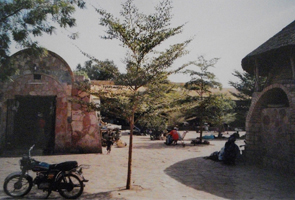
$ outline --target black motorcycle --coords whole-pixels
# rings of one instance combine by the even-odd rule
[[[68,199],[72,199],[77,198],[83,193],[84,187],[84,182],[89,182],[83,176],[82,168],[89,168],[89,165],[80,165],[79,167],[77,161],[68,161],[57,164],[50,164],[42,162],[36,160],[31,157],[31,152],[35,145],[33,145],[29,150],[28,155],[24,155],[19,162],[21,171],[12,173],[6,177],[3,187],[5,193],[10,196],[15,197],[22,197],[28,194],[32,190],[33,185],[37,185],[38,191],[42,194],[42,198],[48,198],[52,191],[57,191],[63,197]],[[36,173],[36,177],[33,179],[29,174],[29,169]]]

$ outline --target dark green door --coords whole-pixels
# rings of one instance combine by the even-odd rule
[[[55,124],[56,96],[16,96],[15,101],[19,103],[18,109],[14,117],[14,127],[13,134],[14,138],[13,142],[16,149],[26,149],[34,144],[36,145],[36,148],[44,150],[46,152],[51,152],[54,148]]]

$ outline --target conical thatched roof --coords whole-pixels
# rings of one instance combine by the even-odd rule
[[[242,59],[242,66],[244,70],[252,74],[254,73],[255,58],[259,58],[261,60],[272,58],[274,58],[279,52],[279,54],[288,52],[290,53],[293,47],[294,49],[295,45],[295,21],[294,21],[288,25],[275,35],[268,40],[246,56],[246,57]],[[267,67],[264,66],[263,69],[267,71]]]

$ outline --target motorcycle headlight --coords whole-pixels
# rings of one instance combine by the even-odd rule
[[[31,162],[30,158],[28,156],[24,155],[20,161],[20,165],[21,167],[30,168]]]

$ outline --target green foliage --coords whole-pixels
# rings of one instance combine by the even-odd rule
[[[142,120],[146,121],[152,118],[156,119],[161,122],[162,125],[174,126],[183,123],[185,120],[184,114],[184,110],[188,109],[190,102],[186,102],[186,91],[181,89],[180,87],[167,81],[166,84],[157,85],[153,85],[153,89],[150,90],[152,97],[149,99],[147,99],[145,104],[147,109],[143,114],[141,112]]]
[[[240,72],[236,70],[231,74],[233,75],[238,78],[239,78],[239,82],[237,82],[229,81],[229,84],[236,89],[240,93],[230,93],[234,96],[239,99],[243,100],[247,100],[251,99],[252,95],[254,91],[255,81],[255,77],[252,75],[246,72],[240,73]]]
[[[218,60],[217,58],[212,59],[208,61],[203,56],[199,56],[197,61],[191,63],[196,66],[199,70],[198,71],[194,70],[186,70],[184,73],[190,74],[191,78],[191,80],[185,84],[185,86],[188,90],[192,90],[196,92],[201,98],[211,93],[212,88],[217,88],[222,89],[222,84],[216,81],[216,77],[213,73],[208,71],[210,67],[214,67]]]
[[[38,45],[38,43],[31,38],[34,37],[41,36],[44,34],[42,33],[51,34],[55,31],[55,25],[58,25],[63,28],[72,27],[76,25],[76,21],[72,16],[75,10],[75,6],[82,8],[86,5],[83,0],[60,0],[56,1],[46,0],[5,0],[0,2],[0,55],[1,79],[7,78],[10,74],[14,72],[14,69],[3,69],[8,66],[8,60],[10,52],[10,46],[12,41],[15,41],[18,46],[25,48],[31,48],[32,55],[44,55],[47,51]],[[68,36],[72,38],[77,34],[75,34]]]
[[[83,68],[80,64],[77,66],[75,71],[80,72],[85,72],[91,80],[116,80],[116,78],[114,77],[118,76],[119,72],[113,61],[105,60],[106,61],[101,61],[93,59],[85,62]]]
[[[225,95],[223,94],[220,94],[216,95],[211,95],[205,100],[207,107],[205,108],[206,110],[206,119],[213,124],[214,124],[220,127],[225,123],[228,124],[234,121],[235,119],[235,110],[234,110],[236,105],[235,102]]]
[[[147,15],[139,12],[132,0],[127,0],[122,6],[121,15],[120,19],[116,18],[111,14],[101,9],[95,9],[101,16],[100,24],[106,28],[107,35],[102,37],[106,39],[116,39],[121,41],[122,45],[128,49],[128,53],[125,59],[126,67],[126,73],[117,76],[118,83],[127,87],[129,92],[116,93],[113,97],[117,99],[114,107],[120,106],[121,111],[116,113],[122,113],[129,122],[133,122],[132,115],[137,113],[141,117],[148,113],[156,111],[159,107],[163,108],[165,101],[161,100],[166,96],[166,92],[171,91],[171,86],[168,86],[167,81],[168,74],[176,73],[187,65],[184,65],[175,70],[169,70],[173,62],[178,58],[188,53],[185,49],[190,40],[177,44],[172,45],[167,49],[163,51],[155,51],[155,48],[161,45],[167,39],[182,32],[183,25],[173,28],[169,28],[172,17],[171,12],[172,7],[170,1],[165,0],[155,7],[155,13]]]
[[[185,122],[185,117],[183,112],[179,111],[173,111],[175,112],[171,112],[169,113],[169,117],[168,126],[170,127],[174,127],[181,124],[181,123]]]
[[[129,148],[128,171],[127,183],[126,188],[130,190],[131,180],[132,144],[132,139],[135,113],[141,113],[137,120],[143,116],[147,116],[157,115],[159,108],[164,109],[168,103],[164,100],[167,92],[171,91],[171,87],[167,83],[167,78],[170,74],[175,73],[187,66],[187,64],[181,66],[177,69],[171,71],[171,66],[176,59],[188,53],[185,49],[191,40],[184,41],[184,42],[172,45],[163,51],[157,51],[157,49],[163,42],[176,35],[182,33],[183,24],[173,28],[169,28],[172,17],[171,11],[172,9],[171,2],[168,0],[161,1],[155,8],[155,13],[149,14],[140,13],[132,0],[128,0],[122,4],[122,9],[120,13],[120,19],[115,17],[111,14],[102,9],[95,9],[101,15],[100,24],[106,28],[106,36],[103,36],[104,39],[116,39],[120,41],[123,47],[127,48],[128,52],[125,58],[126,68],[126,73],[118,75],[117,79],[119,83],[126,87],[120,91],[113,92],[109,91],[100,97],[105,98],[105,103],[112,102],[106,105],[113,109],[119,109],[118,114],[124,115],[126,120],[130,123],[130,137]]]
[[[208,105],[207,106],[208,101],[205,101],[207,97],[209,97],[212,89],[217,88],[221,89],[222,87],[221,83],[217,82],[216,79],[215,75],[211,72],[208,71],[210,67],[214,67],[218,60],[217,58],[212,59],[208,61],[202,56],[200,56],[199,58],[198,56],[198,61],[192,62],[193,65],[197,67],[197,69],[195,70],[187,70],[183,73],[187,73],[191,75],[191,80],[184,85],[184,86],[187,90],[196,92],[198,96],[192,95],[187,98],[187,102],[192,102],[191,109],[187,110],[186,116],[190,117],[194,117],[201,118],[201,121],[203,116],[205,116],[205,109]]]
[[[249,72],[244,72],[242,73],[236,70],[231,74],[233,75],[239,79],[239,81],[237,82],[229,81],[229,84],[236,89],[239,93],[230,93],[234,96],[240,100],[250,100],[254,92],[255,84],[255,76],[248,73]]]
[[[84,71],[74,71],[72,72],[76,75],[80,75],[83,76],[87,79],[91,79],[87,76],[89,75]]]
[[[136,92],[135,93],[131,86],[117,85],[115,90],[110,89],[106,88],[96,93],[92,90],[92,95],[100,96],[102,104],[101,111],[120,118],[123,118],[127,120],[131,120],[129,116],[135,115],[136,121],[141,124],[151,124],[151,122],[147,122],[149,119],[156,118],[165,123],[168,119],[167,116],[169,112],[174,112],[177,108],[175,105],[175,100],[181,99],[180,93],[175,90],[175,85],[172,84],[166,79],[160,83],[147,85]]]
[[[193,65],[197,67],[197,70],[187,70],[184,72],[190,74],[191,78],[191,80],[185,84],[185,88],[191,91],[195,91],[198,95],[197,97],[191,97],[191,102],[195,101],[195,106],[192,106],[192,109],[188,110],[187,113],[188,115],[189,113],[189,117],[197,117],[198,120],[199,118],[201,130],[200,131],[200,139],[202,142],[202,139],[203,123],[207,116],[208,116],[206,112],[207,112],[206,108],[210,106],[210,101],[208,101],[208,97],[210,97],[211,91],[212,89],[217,88],[221,89],[222,87],[221,83],[217,82],[216,79],[215,75],[213,73],[209,72],[209,68],[214,67],[218,60],[217,58],[212,59],[208,61],[203,56],[199,56],[201,57],[198,57],[198,61],[192,62]]]
[[[138,122],[142,127],[145,127],[149,129],[154,129],[160,131],[162,131],[166,129],[166,122],[165,118],[164,118],[160,116],[156,116],[150,115],[152,116],[146,116],[145,118],[141,118]]]
[[[235,124],[238,126],[244,127],[245,125],[246,118],[246,114],[249,109],[251,103],[251,99],[253,94],[255,90],[255,85],[256,79],[254,75],[247,73],[249,72],[244,72],[242,73],[236,70],[232,73],[232,74],[239,79],[237,82],[229,81],[229,84],[233,87],[239,92],[237,93],[233,93],[231,92],[232,95],[236,97],[239,101],[237,101],[236,114],[237,112]],[[259,88],[263,88],[267,79],[264,77],[259,77]]]

